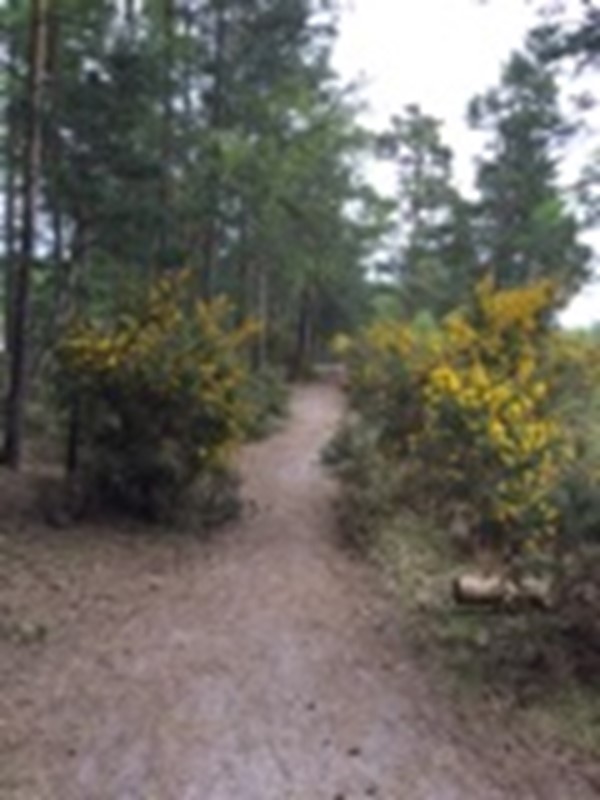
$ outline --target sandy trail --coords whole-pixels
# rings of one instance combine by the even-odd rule
[[[341,551],[334,541],[334,486],[319,463],[319,451],[338,421],[342,405],[336,389],[321,384],[295,392],[291,422],[275,437],[246,449],[241,461],[249,509],[242,519],[208,544],[188,536],[163,539],[109,535],[105,541],[75,533],[57,534],[51,543],[40,532],[27,541],[29,555],[54,547],[42,579],[20,576],[8,589],[24,593],[48,610],[48,641],[17,647],[0,644],[6,653],[0,736],[0,797],[4,800],[351,800],[370,796],[387,800],[586,800],[597,795],[570,770],[552,764],[550,756],[525,754],[484,723],[482,735],[443,700],[403,643],[396,609],[382,593],[370,568]]]

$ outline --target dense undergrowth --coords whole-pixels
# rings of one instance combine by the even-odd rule
[[[498,291],[487,281],[479,286],[470,307],[455,312],[439,325],[378,323],[354,339],[336,343],[346,362],[351,412],[324,455],[342,479],[341,530],[351,543],[372,555],[390,577],[413,624],[415,640],[427,648],[433,645],[469,684],[490,686],[545,725],[592,750],[600,749],[600,702],[596,685],[600,659],[600,342],[592,335],[559,333],[550,323],[555,291],[546,282],[519,289]],[[495,576],[506,591],[500,596],[457,602],[456,583],[469,574],[485,579]]]
[[[230,320],[232,308],[223,297],[210,303],[190,301],[190,275],[178,272],[155,283],[133,309],[124,310],[108,323],[76,322],[65,334],[58,349],[58,394],[68,430],[70,467],[85,504],[105,509],[117,509],[151,521],[174,519],[184,507],[199,504],[210,518],[223,506],[234,508],[235,485],[230,468],[230,453],[242,440],[267,434],[275,418],[284,413],[287,395],[277,374],[272,371],[250,371],[247,345],[258,329],[252,320],[235,326]]]
[[[289,386],[286,382],[282,371],[274,366],[265,366],[249,374],[242,390],[244,401],[249,412],[246,416],[244,431],[245,436],[251,440],[261,439],[273,432],[287,416],[290,396]]]

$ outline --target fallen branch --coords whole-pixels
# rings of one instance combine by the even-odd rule
[[[492,574],[472,573],[457,577],[453,583],[453,596],[456,603],[464,605],[486,606],[496,608],[533,608],[546,609],[551,606],[551,585],[549,581],[528,576],[518,581],[501,574]]]

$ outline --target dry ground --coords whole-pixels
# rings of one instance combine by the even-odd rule
[[[568,757],[531,742],[493,712],[462,708],[450,699],[404,641],[400,615],[369,566],[349,556],[335,543],[334,487],[319,464],[319,451],[339,419],[341,401],[334,388],[319,384],[296,392],[290,424],[272,439],[246,449],[241,462],[248,504],[244,517],[208,542],[195,535],[146,533],[91,525],[57,532],[32,521],[17,480],[4,479],[0,547],[0,792],[1,800],[351,800],[368,797],[390,800],[582,800],[600,796]]]

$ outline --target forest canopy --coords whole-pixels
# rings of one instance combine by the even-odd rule
[[[468,105],[469,122],[488,140],[476,164],[476,194],[465,197],[454,176],[454,155],[438,118],[416,104],[398,109],[385,130],[367,130],[362,122],[360,90],[344,84],[331,65],[341,10],[326,0],[99,0],[9,0],[0,11],[0,51],[5,77],[1,84],[2,284],[6,374],[5,456],[15,466],[20,458],[28,394],[51,381],[56,348],[69,325],[80,318],[109,323],[154,282],[172,271],[189,270],[195,298],[209,301],[225,293],[236,309],[237,321],[255,317],[261,328],[247,355],[254,370],[270,365],[296,376],[306,373],[313,361],[327,357],[327,345],[335,331],[351,332],[376,314],[439,319],[468,301],[481,278],[490,272],[499,287],[516,287],[542,277],[558,282],[557,307],[565,304],[591,274],[591,251],[581,242],[582,222],[594,218],[596,173],[589,164],[576,208],[560,181],[564,145],[577,134],[572,120],[565,117],[556,65],[562,58],[594,56],[593,13],[585,7],[578,30],[554,16],[505,61],[496,85]],[[365,164],[373,156],[392,164],[398,179],[395,199],[385,198],[371,182]]]

